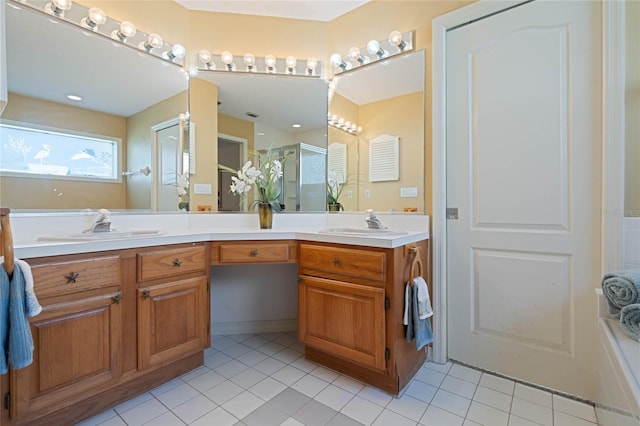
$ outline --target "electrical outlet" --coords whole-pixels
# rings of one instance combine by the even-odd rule
[[[365,189],[364,192],[364,198],[370,198],[371,196],[371,191],[369,189]]]

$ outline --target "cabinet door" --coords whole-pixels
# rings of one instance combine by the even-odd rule
[[[384,289],[307,276],[302,276],[299,292],[299,338],[305,344],[333,355],[379,370],[385,370],[385,332]]]
[[[198,277],[160,284],[138,289],[138,368],[143,369],[167,363],[200,351],[205,347],[207,342],[208,316],[208,283],[206,277]]]
[[[31,327],[34,344],[33,362],[29,367],[18,370],[11,370],[10,376],[12,393],[11,400],[11,417],[18,418],[28,412],[60,408],[98,392],[105,388],[115,378],[120,376],[122,365],[120,292],[114,292],[72,301],[48,305],[44,301],[42,313],[31,320]]]

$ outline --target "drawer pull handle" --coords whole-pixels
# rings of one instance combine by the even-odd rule
[[[119,304],[122,298],[121,294],[118,294],[112,297],[112,299],[114,304]]]
[[[79,277],[79,273],[71,272],[69,274],[64,277],[67,279],[67,284],[72,283],[76,283],[77,278]]]
[[[182,263],[179,259],[175,259],[173,262],[173,267],[180,267]]]
[[[339,266],[340,264],[340,262],[338,258],[334,258],[333,262],[334,266]]]
[[[258,250],[257,249],[253,249],[252,251],[251,249],[250,256],[256,258],[258,254]]]
[[[149,290],[144,290],[142,294],[143,298],[146,299],[150,298],[150,294]]]

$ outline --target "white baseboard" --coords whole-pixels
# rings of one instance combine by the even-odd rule
[[[251,321],[238,322],[212,323],[211,326],[211,335],[245,334],[250,333],[286,332],[297,331],[297,319],[292,319],[290,320]]]

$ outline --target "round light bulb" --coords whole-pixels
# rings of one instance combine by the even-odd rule
[[[338,120],[338,116],[335,114],[334,113],[331,117],[331,118],[333,122],[337,122]]]
[[[184,57],[186,53],[186,49],[182,45],[178,44],[176,44],[172,46],[171,51],[172,55],[176,58],[180,59]]]
[[[343,63],[341,55],[337,53],[335,53],[331,55],[330,60],[331,64],[337,67],[338,67]]]
[[[392,31],[389,35],[388,39],[391,44],[397,46],[401,46],[403,42],[402,35],[399,31]]]
[[[153,48],[159,48],[163,45],[163,41],[160,35],[159,35],[155,33],[151,33],[148,37],[148,44]]]
[[[135,35],[137,31],[136,28],[131,22],[127,21],[124,21],[120,23],[120,33],[125,36],[125,38],[136,36]]]
[[[224,51],[223,53],[222,51],[221,58],[222,62],[226,64],[227,65],[231,65],[233,62],[233,55],[228,51]]]
[[[105,12],[101,9],[96,7],[92,7],[94,8],[89,9],[88,15],[89,15],[90,20],[94,22],[97,25],[102,25],[106,22],[107,18]]]
[[[338,120],[338,124],[339,126],[343,126],[345,122],[344,118],[339,118]]]
[[[375,54],[380,51],[380,45],[378,41],[376,40],[372,40],[368,42],[367,47],[367,51],[371,54]]]
[[[212,54],[208,50],[202,49],[204,50],[200,50],[198,54],[199,59],[205,64],[210,64],[213,58]]]
[[[295,68],[297,63],[297,59],[293,56],[288,56],[285,61],[287,68],[291,68],[291,69]]]
[[[274,69],[276,64],[276,58],[272,55],[267,55],[265,58],[265,64],[268,69]]]
[[[351,59],[355,60],[359,60],[360,58],[361,57],[359,48],[355,47],[353,47],[349,49],[348,54]]]
[[[243,59],[245,64],[249,67],[253,67],[255,64],[255,57],[254,55],[250,53],[246,53]]]
[[[314,57],[311,57],[307,59],[306,65],[309,70],[314,70],[316,69],[318,64],[318,60]]]
[[[70,9],[72,5],[72,1],[70,0],[52,0],[53,5],[58,8],[64,10],[68,10]]]
[[[358,126],[356,130],[358,133],[362,132],[362,127],[360,126]]]
[[[51,0],[51,2],[47,4],[44,8],[45,12],[59,17],[63,17],[65,11],[70,9],[72,5],[72,0]]]

